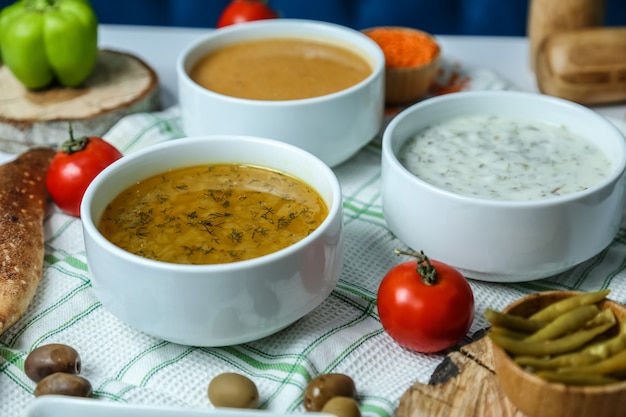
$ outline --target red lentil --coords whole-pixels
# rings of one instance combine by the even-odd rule
[[[390,27],[388,28],[375,28],[365,33],[380,46],[385,56],[387,67],[409,67],[421,65],[430,62],[436,57],[439,52],[439,47],[432,37],[423,32]]]

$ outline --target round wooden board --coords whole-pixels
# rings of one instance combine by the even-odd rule
[[[500,389],[496,379],[493,364],[491,343],[486,336],[481,338],[447,355],[443,362],[434,372],[428,384],[415,383],[402,396],[394,417],[526,417],[506,397]]]
[[[30,148],[40,146],[56,147],[68,138],[68,126],[71,121],[75,136],[101,136],[124,116],[134,113],[154,111],[160,109],[159,87],[158,78],[154,70],[139,58],[130,54],[111,50],[101,50],[94,71],[82,87],[76,88],[53,87],[40,91],[32,91],[27,89],[17,80],[6,66],[0,66],[0,151],[18,153]]]

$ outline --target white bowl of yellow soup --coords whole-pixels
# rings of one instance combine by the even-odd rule
[[[619,229],[624,203],[624,174],[626,167],[626,142],[620,130],[606,118],[580,105],[550,96],[510,91],[496,92],[461,92],[429,99],[404,110],[389,124],[383,135],[381,187],[384,217],[389,228],[399,239],[415,250],[422,250],[430,257],[450,264],[474,279],[496,282],[516,282],[540,279],[561,273],[595,256],[609,246]]]
[[[217,135],[180,139],[153,146],[124,157],[107,168],[91,183],[82,201],[81,213],[88,264],[95,293],[105,308],[130,326],[160,339],[192,346],[222,346],[244,343],[270,335],[296,321],[316,308],[334,289],[342,268],[343,248],[342,203],[340,186],[332,170],[318,158],[296,147],[279,141],[246,136]]]
[[[331,23],[292,19],[274,19],[230,26],[213,31],[194,42],[182,51],[177,62],[178,91],[183,128],[187,136],[215,134],[239,134],[271,138],[295,145],[317,156],[328,165],[333,167],[349,159],[378,134],[382,126],[384,107],[384,55],[379,46],[372,40],[358,31]]]

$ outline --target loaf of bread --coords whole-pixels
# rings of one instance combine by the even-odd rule
[[[27,151],[15,159],[0,166],[0,334],[18,321],[23,315],[35,294],[42,274],[44,254],[44,238],[43,223],[47,198],[45,180],[47,169],[55,153],[52,149],[38,148]]]
[[[544,42],[538,53],[536,73],[538,87],[541,92],[587,105],[612,103],[626,101],[626,28],[617,27],[607,28],[593,28],[565,31],[553,34]]]

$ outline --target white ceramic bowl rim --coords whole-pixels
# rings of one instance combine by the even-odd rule
[[[516,96],[520,98],[544,100],[580,113],[585,113],[585,117],[595,120],[600,123],[605,123],[607,128],[615,131],[616,135],[623,138],[623,134],[616,126],[603,116],[577,103],[551,96],[525,92],[503,91],[465,91],[429,98],[409,107],[396,116],[387,126],[383,135],[382,150],[390,156],[389,161],[396,171],[410,180],[436,193],[440,193],[450,198],[466,201],[472,201],[489,206],[521,206],[525,207],[540,206],[546,207],[580,199],[601,189],[621,178],[626,171],[626,138],[616,144],[620,149],[619,158],[612,172],[608,176],[592,186],[584,190],[559,196],[533,200],[498,200],[465,195],[441,188],[422,179],[409,171],[398,159],[392,147],[392,133],[397,125],[401,124],[406,119],[412,117],[423,108],[439,103],[444,103],[448,101],[455,101],[461,98],[467,99],[491,97],[495,98],[507,96]],[[471,111],[463,114],[470,115]],[[408,138],[402,138],[403,142]]]
[[[275,259],[289,256],[314,240],[327,229],[342,209],[342,195],[340,185],[333,171],[317,157],[295,146],[282,142],[270,139],[248,136],[222,135],[181,138],[154,145],[123,157],[113,163],[103,170],[90,184],[81,203],[81,219],[84,227],[94,239],[98,240],[100,245],[123,259],[139,264],[155,266],[168,271],[181,271],[208,272],[217,273],[239,268],[251,268],[271,262]],[[225,138],[245,143],[256,142],[263,142],[276,148],[287,150],[291,153],[299,154],[302,158],[313,160],[320,174],[327,178],[331,187],[331,194],[336,197],[328,208],[328,215],[320,225],[310,234],[284,249],[259,257],[231,263],[215,264],[179,264],[160,261],[139,256],[122,249],[108,240],[99,232],[92,216],[89,205],[100,184],[106,180],[109,174],[124,169],[134,161],[142,158],[146,155],[163,151],[178,145],[183,141],[188,143],[214,141],[220,141]],[[246,161],[232,161],[244,163]],[[111,200],[116,196],[110,196]]]
[[[182,76],[183,82],[187,83],[194,89],[210,96],[216,96],[227,101],[253,103],[258,105],[278,107],[312,103],[329,100],[339,96],[346,95],[368,83],[385,69],[384,53],[377,43],[361,32],[347,27],[332,23],[303,19],[282,19],[267,19],[229,26],[215,30],[208,34],[201,37],[183,49],[179,55],[176,64],[177,70]],[[371,58],[372,72],[363,80],[356,84],[342,90],[328,94],[309,98],[290,100],[260,100],[241,98],[217,93],[201,86],[191,79],[186,69],[186,65],[189,55],[198,48],[213,39],[228,38],[231,33],[246,32],[251,32],[255,33],[257,29],[262,29],[266,27],[276,27],[286,29],[293,28],[295,32],[303,27],[326,32],[329,38],[336,38],[333,34],[344,32],[352,39],[369,46],[368,50],[364,50],[361,46],[354,45]],[[251,39],[257,40],[264,37],[269,38],[284,37],[288,35],[260,34]],[[342,38],[337,38],[346,43],[354,43]],[[294,36],[302,36],[294,32]]]

